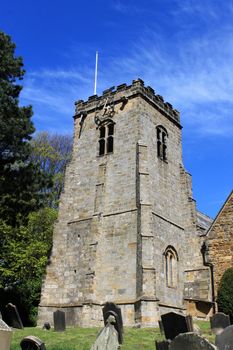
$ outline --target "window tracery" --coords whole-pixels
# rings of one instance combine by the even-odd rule
[[[101,156],[106,154],[113,153],[114,145],[114,124],[113,122],[109,122],[109,123],[100,126],[99,129],[99,155]]]

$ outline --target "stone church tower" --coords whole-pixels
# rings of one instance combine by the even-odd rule
[[[192,195],[190,175],[185,171],[182,161],[181,128],[179,113],[150,87],[145,87],[143,81],[138,78],[129,87],[125,84],[104,91],[102,96],[91,96],[86,102],[80,101],[76,102],[74,141],[72,160],[67,169],[64,190],[60,200],[59,217],[54,230],[53,249],[46,276],[43,284],[38,323],[46,321],[52,322],[52,312],[61,307],[65,311],[68,325],[93,326],[101,325],[102,316],[101,309],[105,301],[113,301],[121,307],[124,325],[139,323],[144,326],[155,326],[162,313],[173,310],[185,312],[188,306],[201,302],[211,302],[209,269],[203,265],[198,234],[198,216]]]

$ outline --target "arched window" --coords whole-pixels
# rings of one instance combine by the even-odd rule
[[[114,145],[114,124],[113,122],[105,125],[102,125],[99,129],[100,134],[99,137],[99,156],[114,152],[113,151]]]
[[[175,287],[177,286],[178,272],[178,256],[176,251],[172,246],[168,246],[164,252],[165,264],[166,283],[168,287]]]
[[[167,140],[168,134],[166,130],[163,126],[159,125],[156,129],[157,135],[157,154],[159,158],[165,161],[167,160]]]

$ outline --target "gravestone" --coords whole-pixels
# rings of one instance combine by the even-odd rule
[[[113,315],[110,314],[106,322],[105,326],[98,335],[96,340],[94,344],[92,345],[91,350],[117,350],[121,347],[120,346],[118,339],[118,332],[117,332],[115,327],[116,319]]]
[[[170,345],[169,350],[216,350],[216,347],[207,340],[199,335],[195,333],[190,332],[188,333],[180,334],[172,341]]]
[[[53,313],[54,325],[54,330],[57,332],[62,332],[66,330],[65,314],[66,313],[60,310],[58,310]]]
[[[229,315],[227,315],[223,313],[219,312],[220,313],[217,313],[211,317],[210,318],[211,330],[216,333],[218,333],[224,329],[225,328],[229,326],[230,326],[230,319]]]
[[[185,318],[186,318],[189,331],[190,332],[194,332],[194,328],[192,316],[190,315],[186,315]]]
[[[22,350],[46,350],[44,342],[42,341],[38,338],[34,336],[28,336],[24,338],[23,338],[20,344]]]
[[[190,317],[181,315],[173,312],[172,312],[165,314],[161,315],[161,318],[166,339],[168,339],[172,340],[179,334],[193,331],[193,325],[191,315]]]
[[[114,326],[118,334],[118,338],[119,344],[122,344],[123,342],[123,323],[122,319],[121,310],[115,303],[111,302],[107,302],[104,306],[103,311],[102,309],[103,313],[104,322],[105,326],[106,326],[108,318],[110,315],[114,316],[114,317],[116,321],[114,324]]]
[[[218,349],[221,350],[233,350],[233,325],[229,325],[231,326],[226,327],[220,334],[216,335],[215,343]]]
[[[163,324],[161,320],[158,321],[160,332],[163,336],[164,333]]]
[[[170,341],[166,340],[162,341],[156,341],[155,344],[156,350],[169,350]]]
[[[10,327],[2,320],[0,320],[0,349],[3,350],[10,350],[11,341],[12,335],[12,331]]]
[[[8,325],[8,326],[19,329],[23,329],[23,325],[19,314],[16,306],[11,303],[8,303],[3,311],[3,319]]]
[[[42,329],[49,330],[51,329],[51,326],[49,322],[45,322]]]

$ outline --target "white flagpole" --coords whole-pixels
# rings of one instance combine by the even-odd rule
[[[97,83],[97,76],[98,62],[98,51],[96,51],[96,59],[95,70],[95,74],[94,89],[94,95],[96,95]]]

